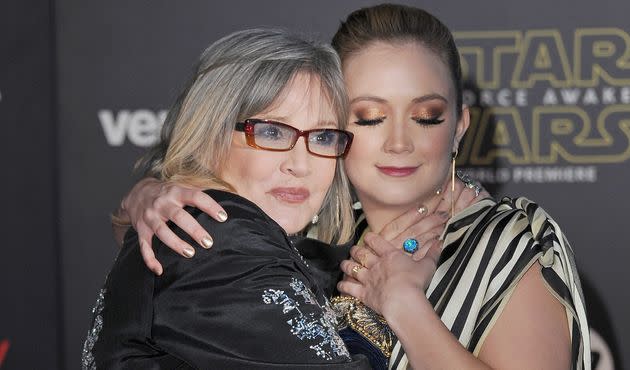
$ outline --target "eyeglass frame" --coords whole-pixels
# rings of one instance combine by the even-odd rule
[[[246,142],[248,146],[258,149],[263,150],[281,152],[292,150],[300,137],[304,137],[304,140],[307,151],[312,155],[325,158],[342,158],[346,156],[351,146],[354,137],[353,133],[348,131],[339,129],[323,128],[304,130],[300,130],[288,124],[279,121],[264,119],[246,119],[245,121],[235,123],[234,131],[244,132],[246,137]],[[279,149],[262,147],[256,144],[254,130],[248,131],[248,126],[253,128],[256,123],[271,123],[289,128],[297,133],[290,147],[285,149]],[[341,154],[332,156],[315,153],[310,150],[308,139],[309,133],[317,131],[333,131],[342,133],[346,135],[348,139],[344,150]]]

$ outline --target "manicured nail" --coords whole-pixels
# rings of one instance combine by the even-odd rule
[[[228,217],[227,213],[223,210],[220,210],[217,214],[218,219],[222,222],[226,221]]]
[[[183,249],[183,253],[186,257],[191,258],[194,256],[195,252],[193,248],[188,246]]]
[[[207,236],[205,237],[203,237],[201,241],[202,241],[202,246],[207,249],[211,248],[213,244],[213,241],[211,237]]]

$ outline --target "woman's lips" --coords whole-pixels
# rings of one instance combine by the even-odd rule
[[[273,188],[269,193],[276,198],[281,201],[289,203],[302,203],[308,199],[310,195],[310,193],[308,189],[300,187],[281,187],[277,188]]]
[[[384,174],[388,176],[397,177],[403,177],[408,176],[414,173],[418,168],[418,166],[412,167],[403,167],[381,166],[376,166],[380,172],[381,171]]]

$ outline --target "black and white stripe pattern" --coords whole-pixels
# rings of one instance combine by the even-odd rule
[[[571,247],[558,226],[538,205],[524,198],[504,199],[498,203],[490,199],[483,200],[465,210],[450,220],[443,235],[444,247],[437,271],[426,293],[427,297],[446,326],[471,353],[478,354],[485,339],[517,284],[530,266],[538,261],[543,266],[542,275],[552,293],[565,306],[570,324],[572,343],[572,369],[590,369],[590,346],[584,301]],[[389,369],[407,369],[409,362],[399,341],[393,349],[389,365]]]

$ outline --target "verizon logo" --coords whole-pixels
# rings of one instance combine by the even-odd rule
[[[98,117],[106,139],[110,146],[122,146],[127,139],[131,144],[141,147],[147,147],[153,145],[158,141],[161,128],[167,114],[167,110],[162,110],[156,112],[146,109],[132,110],[121,110],[117,112],[110,110],[102,110],[98,111]]]

